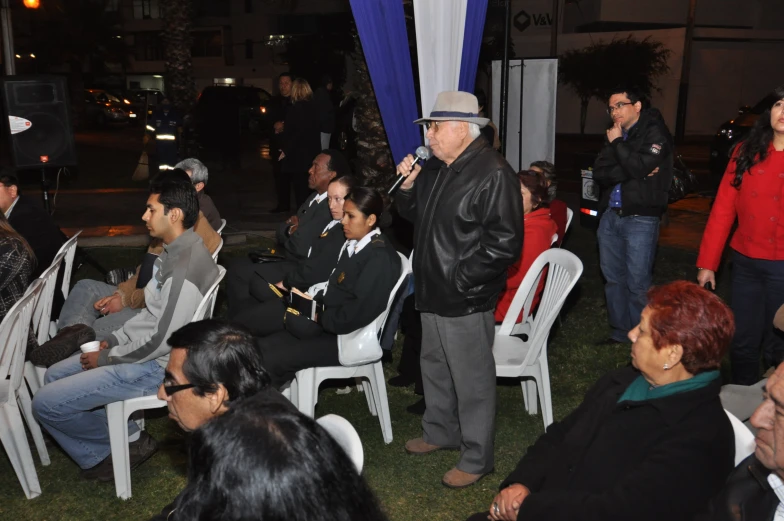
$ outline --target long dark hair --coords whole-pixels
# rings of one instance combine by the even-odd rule
[[[385,208],[385,202],[383,196],[376,189],[365,187],[354,187],[347,196],[345,200],[353,202],[359,211],[367,217],[375,214],[377,223],[381,223],[381,218]]]
[[[773,138],[773,130],[770,120],[772,106],[776,103],[784,98],[784,86],[780,86],[775,88],[771,95],[772,103],[757,119],[751,129],[747,138],[738,145],[738,150],[735,162],[735,177],[731,183],[733,187],[738,188],[741,186],[743,175],[747,172],[754,166],[766,160],[768,155],[769,148]]]
[[[286,521],[297,519],[312,521],[386,521],[374,495],[345,452],[329,434],[312,419],[281,403],[273,403],[258,395],[243,401],[194,432],[189,454],[190,458],[188,484],[177,501],[173,519],[192,521]]]

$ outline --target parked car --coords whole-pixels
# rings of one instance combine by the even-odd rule
[[[753,106],[744,106],[740,108],[738,116],[723,123],[720,127],[710,145],[710,154],[709,167],[712,180],[715,186],[718,185],[725,171],[735,145],[745,137],[762,112],[772,105],[775,101],[771,93]]]
[[[145,118],[144,113],[146,107],[148,116],[151,116],[155,108],[163,100],[164,95],[160,90],[154,89],[131,89],[124,92],[122,97],[123,103],[133,111],[137,116],[134,122],[136,124],[142,124]]]
[[[131,119],[138,116],[128,105],[126,105],[117,97],[104,90],[98,89],[85,89],[84,93],[85,99],[85,109],[87,118],[99,126],[105,126],[111,123],[126,123]]]
[[[248,130],[252,132],[266,134],[271,126],[268,116],[268,108],[272,96],[265,90],[260,88],[245,86],[209,86],[204,89],[200,95],[194,111],[194,119],[198,128],[213,124],[214,116],[220,114],[220,120],[225,122],[226,111],[238,110],[237,121],[240,132]],[[199,135],[205,135],[210,134],[200,130]]]

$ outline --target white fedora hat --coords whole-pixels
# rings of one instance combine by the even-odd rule
[[[488,118],[479,117],[479,108],[477,98],[471,93],[459,91],[445,91],[438,94],[436,101],[429,117],[421,118],[414,121],[415,124],[425,124],[430,121],[464,121],[470,123],[474,123],[482,127],[486,126],[490,122]]]

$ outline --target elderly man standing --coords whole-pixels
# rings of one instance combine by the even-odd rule
[[[413,158],[410,154],[398,166],[398,173],[407,177],[396,196],[396,202],[401,216],[415,223],[414,270],[416,306],[421,313],[422,327],[421,367],[425,394],[426,410],[423,420],[423,437],[407,441],[407,453],[421,455],[444,449],[461,449],[458,464],[444,475],[442,483],[449,488],[461,488],[471,485],[493,470],[496,393],[495,363],[492,353],[494,330],[493,310],[506,281],[507,269],[521,254],[523,235],[523,211],[519,184],[509,163],[483,139],[476,139],[489,119],[479,117],[476,96],[465,92],[441,92],[430,115],[414,122],[428,125],[427,136],[434,155],[445,163],[441,168],[418,177],[422,169],[418,164],[412,168]]]

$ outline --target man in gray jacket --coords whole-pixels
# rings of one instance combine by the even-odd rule
[[[155,262],[152,278],[145,288],[146,308],[116,331],[101,339],[101,350],[91,353],[77,354],[50,367],[45,376],[45,384],[34,397],[33,410],[35,417],[80,467],[84,478],[112,480],[111,451],[104,407],[108,403],[155,394],[163,379],[171,348],[166,341],[171,333],[191,321],[198,305],[218,274],[218,269],[201,239],[192,229],[199,212],[198,200],[195,189],[183,173],[166,172],[153,182],[143,218],[152,237],[163,239],[164,251]],[[131,467],[138,466],[157,450],[155,439],[140,431],[134,422],[129,422]]]

